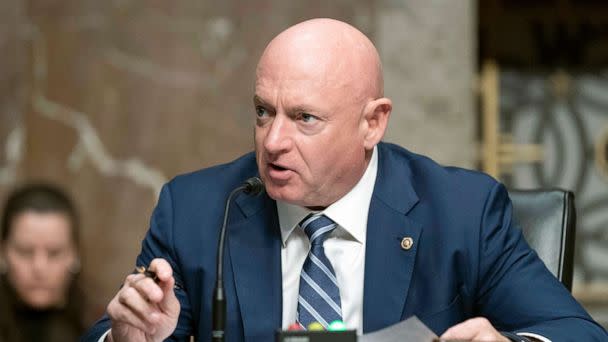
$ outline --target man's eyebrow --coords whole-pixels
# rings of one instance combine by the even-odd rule
[[[312,106],[303,105],[299,105],[297,106],[289,109],[289,112],[295,112],[316,113],[320,113],[321,111]],[[269,109],[273,109],[273,106],[264,100],[259,96],[258,95],[254,95],[253,100],[254,104],[257,105],[261,105]]]
[[[253,100],[254,104],[261,104],[266,106],[270,105],[265,101],[259,96],[257,95],[254,95]]]

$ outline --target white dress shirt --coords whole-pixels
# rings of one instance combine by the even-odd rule
[[[363,176],[350,192],[321,212],[336,223],[337,227],[324,242],[325,253],[333,267],[337,278],[340,295],[343,319],[348,329],[356,329],[358,333],[362,333],[363,292],[366,236],[368,213],[377,173],[377,149],[374,148],[371,159]],[[298,223],[312,211],[305,208],[278,201],[276,201],[283,246],[281,251],[283,303],[282,325],[284,329],[296,321],[296,317],[299,289],[300,274],[310,249],[309,239],[302,229],[297,229]]]

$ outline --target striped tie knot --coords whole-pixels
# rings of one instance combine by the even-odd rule
[[[308,237],[310,242],[312,246],[322,246],[323,243],[329,235],[336,227],[336,223],[323,214],[318,213],[316,214],[311,214],[301,221],[300,226]]]

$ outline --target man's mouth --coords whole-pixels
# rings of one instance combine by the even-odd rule
[[[273,170],[280,171],[284,171],[288,170],[288,169],[284,167],[273,163],[269,163],[269,167]]]
[[[267,163],[268,167],[267,172],[268,176],[275,181],[286,181],[293,175],[293,171],[285,166],[273,163]]]

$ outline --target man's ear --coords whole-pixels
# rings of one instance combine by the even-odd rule
[[[363,115],[363,119],[365,123],[364,144],[366,150],[371,150],[374,146],[380,142],[385,133],[392,108],[392,101],[387,98],[381,98],[370,101],[366,104]]]

